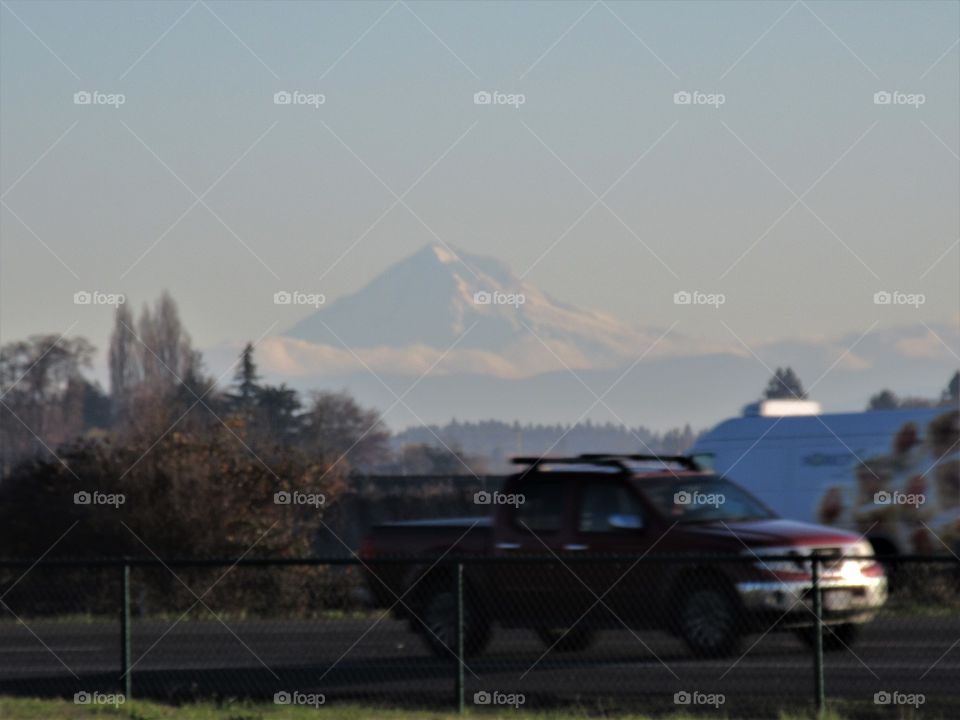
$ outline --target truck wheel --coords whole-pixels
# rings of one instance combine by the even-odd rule
[[[680,631],[687,645],[697,656],[723,656],[735,652],[739,642],[737,605],[730,593],[718,588],[701,588],[694,590],[681,601],[680,618]]]
[[[561,652],[576,652],[588,649],[593,643],[596,638],[596,633],[586,628],[576,627],[568,632],[559,628],[540,628],[536,630],[538,636],[548,647]]]
[[[848,623],[838,624],[823,629],[823,651],[838,651],[854,645],[859,635],[859,625]],[[806,644],[813,648],[815,641],[815,629],[812,627],[800,628],[797,633]]]
[[[429,648],[439,657],[454,658],[457,650],[457,619],[456,598],[453,592],[445,591],[433,595],[424,602],[419,629]],[[488,643],[491,635],[490,624],[477,618],[469,603],[464,603],[464,652],[469,655],[480,653]]]

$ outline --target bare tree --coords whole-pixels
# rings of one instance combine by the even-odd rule
[[[139,348],[135,335],[133,317],[127,305],[123,304],[118,306],[115,316],[108,355],[111,394],[115,419],[119,420],[127,415],[132,394],[142,379],[142,371]]]
[[[121,306],[116,315],[109,355],[112,398],[116,429],[124,436],[131,431],[159,434],[168,430],[175,419],[180,418],[189,408],[194,410],[176,422],[183,426],[210,422],[214,417],[197,401],[210,391],[215,381],[204,374],[201,354],[192,348],[191,341],[180,319],[176,303],[165,290],[152,306],[145,305],[135,326],[130,311]],[[217,398],[209,397],[204,401],[216,405]]]
[[[84,338],[65,338],[54,335],[35,335],[26,340],[9,343],[0,349],[0,445],[5,465],[23,456],[45,453],[82,432],[84,427],[83,396],[88,382],[82,377],[81,370],[90,365],[94,347]]]
[[[311,405],[303,417],[304,423],[301,436],[304,448],[309,452],[314,452],[328,462],[336,462],[342,458],[353,467],[365,466],[384,460],[388,455],[387,441],[389,434],[376,411],[363,408],[347,392],[314,392],[311,398]]]
[[[138,343],[143,382],[149,392],[163,394],[173,389],[194,370],[195,356],[192,350],[190,337],[182,325],[176,304],[168,292],[164,291],[151,309],[145,305],[140,316],[138,332],[139,336]]]

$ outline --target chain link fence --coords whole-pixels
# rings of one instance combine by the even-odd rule
[[[888,568],[889,597],[872,598],[848,585],[826,558],[806,562],[818,580],[758,588],[743,580],[747,559],[696,558],[546,557],[535,558],[462,558],[196,561],[0,562],[0,694],[36,696],[121,693],[173,702],[237,697],[320,706],[351,702],[427,709],[490,706],[500,710],[569,707],[597,713],[630,711],[661,715],[679,712],[740,718],[775,717],[782,711],[811,712],[822,702],[846,717],[920,716],[954,718],[960,693],[960,561],[955,558],[902,558]],[[764,557],[771,569],[797,559]]]

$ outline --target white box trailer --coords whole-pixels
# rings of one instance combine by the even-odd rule
[[[820,414],[817,403],[778,400],[747,405],[743,416],[725,420],[699,439],[690,453],[700,465],[711,468],[744,486],[785,517],[839,527],[863,534],[880,554],[937,554],[951,552],[960,554],[960,413],[956,408],[946,407],[833,414]]]

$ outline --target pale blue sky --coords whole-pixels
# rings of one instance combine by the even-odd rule
[[[103,348],[110,326],[110,310],[72,305],[75,290],[123,291],[138,305],[168,287],[179,302],[188,327],[200,347],[237,342],[291,326],[307,310],[282,312],[270,301],[277,288],[312,290],[332,299],[358,288],[389,264],[437,238],[472,253],[494,255],[561,300],[646,325],[668,325],[677,311],[671,295],[681,288],[726,293],[723,319],[749,341],[850,333],[911,322],[958,323],[958,115],[960,8],[956,2],[398,3],[9,2],[0,7],[3,237],[0,253],[0,340],[42,331],[86,335]],[[685,334],[730,341],[715,313],[684,316]],[[876,290],[924,292],[923,308],[877,308],[870,299]],[[725,94],[722,108],[675,105],[672,96],[681,89]],[[319,108],[274,105],[277,90],[323,93],[327,102]],[[125,94],[121,108],[74,105],[78,89]],[[474,105],[478,90],[525,94],[522,108]],[[922,107],[874,105],[879,90],[924,94]],[[585,209],[632,165],[618,185],[573,227]],[[412,191],[373,227],[378,217],[430,168]],[[198,196],[230,169],[202,201],[178,220]]]

